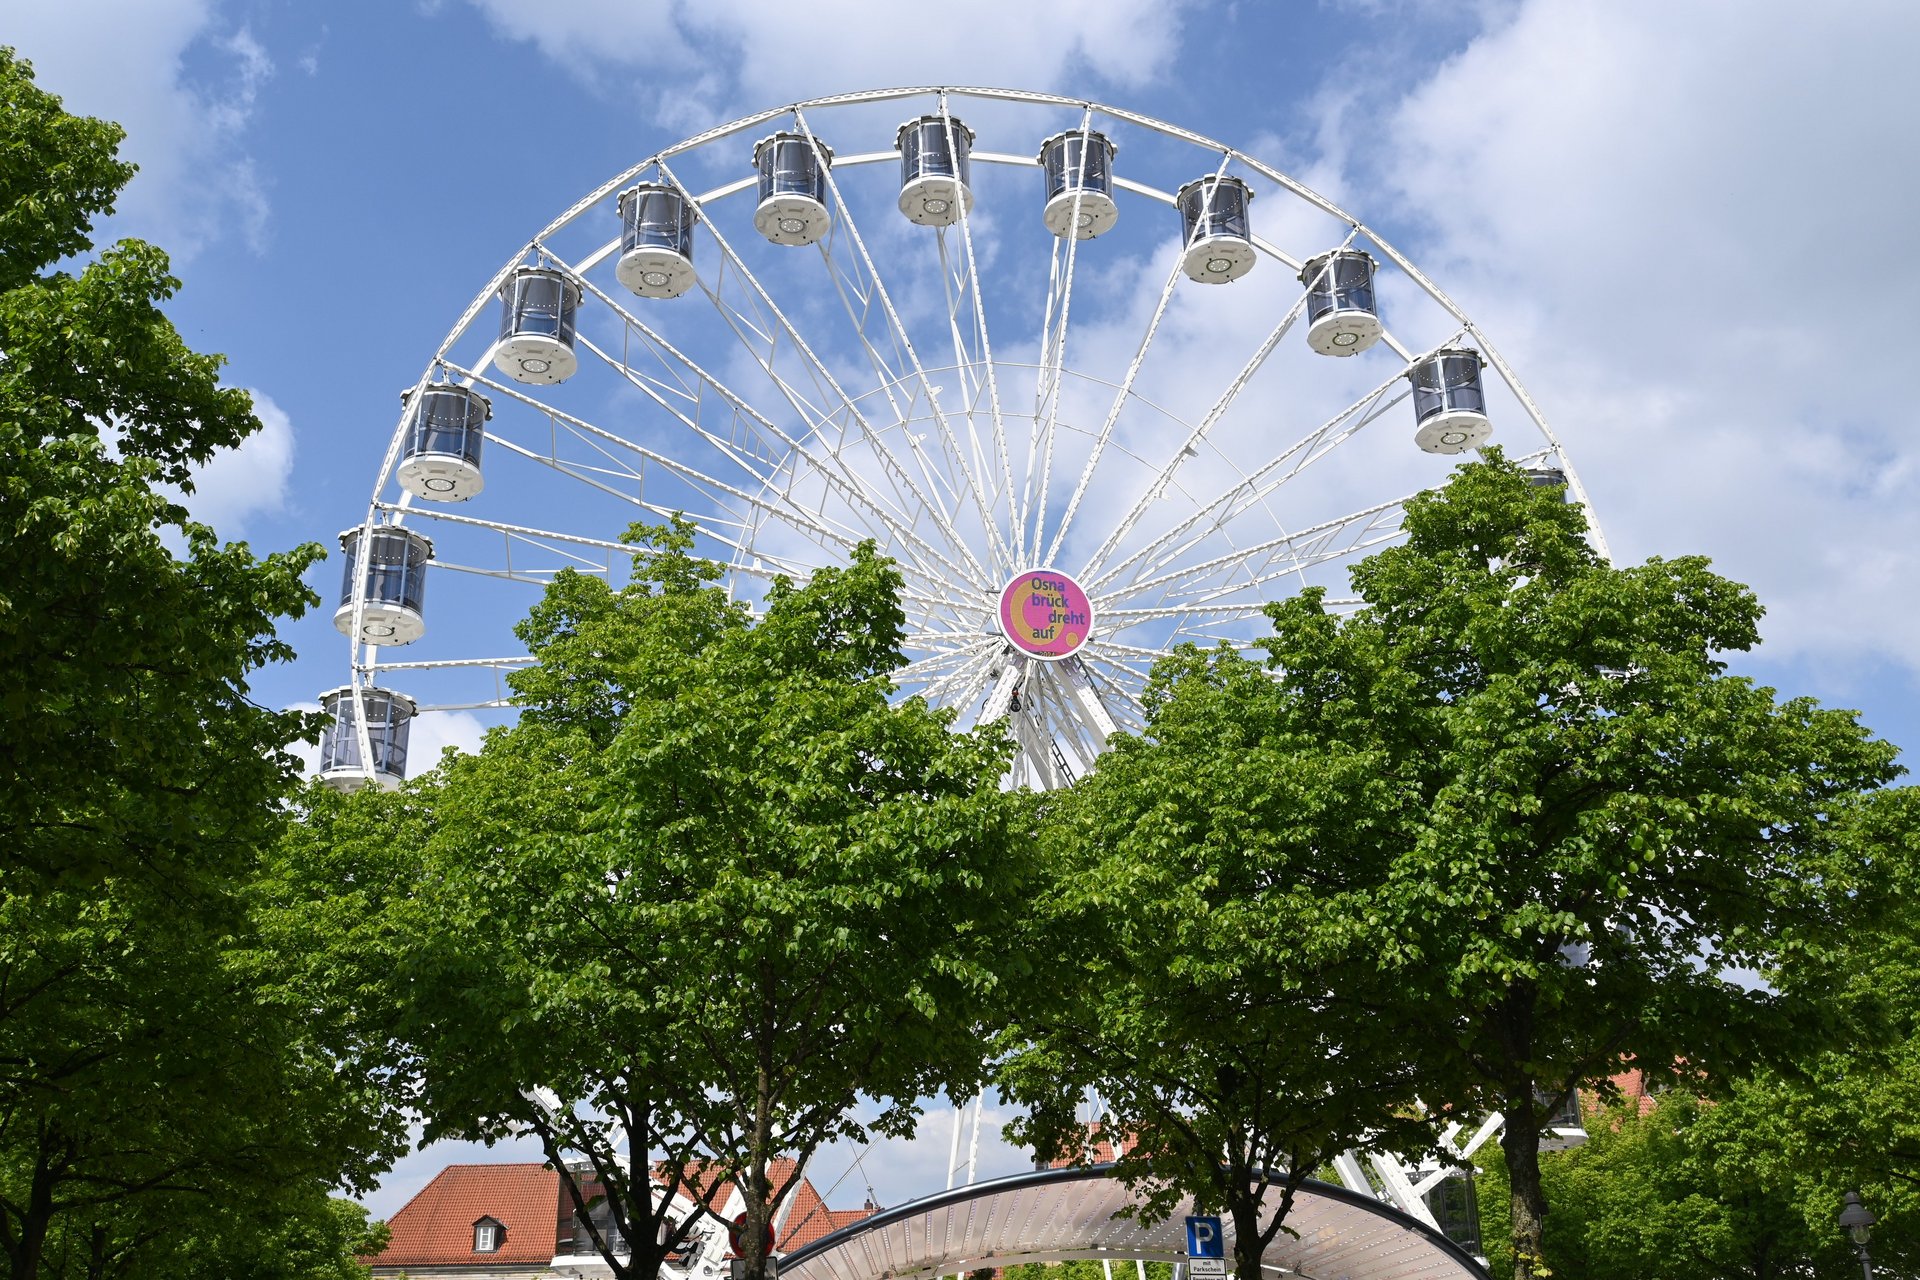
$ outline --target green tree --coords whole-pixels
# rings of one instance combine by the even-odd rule
[[[1666,1280],[1775,1280],[1803,1276],[1850,1277],[1859,1273],[1854,1254],[1835,1225],[1843,1194],[1829,1152],[1812,1150],[1792,1093],[1775,1077],[1737,1084],[1718,1102],[1696,1098],[1684,1090],[1668,1090],[1645,1115],[1631,1098],[1589,1116],[1590,1139],[1578,1147],[1541,1156],[1541,1181],[1554,1212],[1545,1221],[1542,1252],[1552,1273],[1590,1280],[1636,1280],[1654,1274]],[[1876,1273],[1891,1280],[1916,1274],[1911,1187],[1899,1190],[1907,1165],[1865,1192],[1882,1220],[1872,1239]],[[1505,1164],[1496,1158],[1481,1170],[1482,1213],[1491,1267],[1497,1273],[1512,1266],[1512,1242],[1506,1238]]]
[[[62,1216],[48,1242],[41,1273],[50,1280],[105,1280],[112,1277],[137,1277],[141,1280],[366,1280],[368,1269],[358,1258],[378,1254],[390,1238],[385,1224],[369,1220],[365,1209],[349,1200],[328,1197],[325,1186],[311,1185],[294,1196],[256,1197],[247,1185],[235,1184],[218,1197],[201,1194],[154,1195],[90,1216]]]
[[[1906,788],[1875,793],[1845,817],[1841,837],[1865,847],[1880,890],[1845,944],[1823,957],[1818,974],[1795,970],[1790,980],[1814,986],[1809,995],[1833,1005],[1843,1018],[1832,1038],[1802,1037],[1796,1071],[1761,1070],[1724,1084],[1711,1100],[1671,1088],[1645,1116],[1629,1101],[1589,1118],[1586,1145],[1541,1159],[1542,1187],[1555,1210],[1545,1223],[1544,1252],[1554,1272],[1600,1280],[1627,1280],[1656,1273],[1672,1280],[1764,1280],[1797,1275],[1852,1276],[1858,1267],[1835,1222],[1845,1191],[1858,1188],[1881,1219],[1872,1243],[1877,1272],[1888,1277],[1920,1275],[1920,1076],[1920,900],[1914,893],[1920,858],[1919,792]],[[1506,1186],[1504,1168],[1486,1170],[1490,1201]],[[1510,1248],[1502,1243],[1494,1265],[1510,1259]]]
[[[222,545],[160,486],[191,493],[193,468],[260,429],[246,392],[219,385],[220,357],[190,352],[160,307],[178,286],[160,249],[124,239],[73,274],[55,267],[88,246],[92,218],[104,214],[132,170],[115,159],[118,126],[68,115],[9,51],[0,51],[0,263],[0,620],[0,759],[10,783],[0,794],[0,867],[40,882],[93,880],[110,873],[170,880],[243,867],[274,822],[268,800],[287,791],[296,765],[280,748],[309,730],[306,718],[260,708],[245,696],[248,673],[292,656],[273,628],[313,602],[300,576],[320,554],[317,546],[257,559],[243,543]]]
[[[648,1280],[688,1233],[650,1183],[708,1200],[724,1176],[746,1193],[745,1255],[758,1265],[763,1227],[794,1182],[771,1177],[774,1156],[805,1160],[825,1140],[912,1130],[917,1100],[941,1086],[970,1090],[981,1072],[981,1026],[999,996],[1002,948],[1021,901],[1024,859],[999,782],[1010,750],[999,732],[952,733],[949,714],[893,697],[888,675],[900,662],[899,575],[869,547],[802,586],[776,581],[757,617],[714,584],[719,568],[690,555],[691,533],[682,525],[645,531],[628,586],[563,573],[519,630],[539,663],[515,678],[521,720],[397,794],[314,795],[286,855],[288,927],[312,929],[332,946],[312,976],[325,1001],[353,1011],[360,1044],[388,1057],[432,1134],[533,1132],[563,1176],[580,1219],[597,1183],[613,1230],[594,1241],[618,1277]],[[856,1118],[862,1098],[878,1101],[877,1118]],[[589,1177],[566,1170],[569,1153],[585,1159]]]
[[[264,664],[290,656],[273,627],[312,603],[300,575],[320,554],[315,546],[261,559],[191,520],[175,494],[191,492],[193,467],[259,429],[246,393],[219,385],[219,358],[189,351],[160,308],[177,286],[159,249],[128,240],[82,263],[92,228],[132,171],[117,159],[118,127],[66,114],[10,50],[0,50],[0,766],[8,780],[0,792],[0,1255],[10,1276],[125,1274],[123,1224],[145,1221],[160,1249],[233,1194],[294,1214],[363,1169],[373,1135],[342,1091],[334,1066],[304,1039],[299,1014],[275,1002],[273,959],[257,949],[245,892],[264,849],[274,844],[297,766],[283,748],[310,729],[308,718],[265,710],[248,699],[247,677]],[[152,1212],[162,1201],[181,1210],[169,1219]]]
[[[1238,1275],[1256,1277],[1304,1182],[1348,1149],[1418,1151],[1431,1147],[1439,1117],[1419,1108],[1421,1044],[1405,1030],[1417,992],[1379,965],[1365,915],[1396,849],[1399,784],[1369,748],[1309,739],[1289,726],[1296,694],[1259,664],[1224,648],[1208,653],[1186,648],[1158,664],[1146,697],[1149,738],[1118,737],[1093,773],[1068,791],[1044,798],[1039,822],[1054,855],[1051,884],[1033,911],[1032,945],[1051,958],[1008,1036],[1001,1087],[1031,1109],[1010,1131],[1050,1158],[1079,1156],[1088,1135],[1075,1117],[1082,1089],[1097,1088],[1122,1175],[1144,1198],[1139,1212],[1158,1220],[1190,1194],[1198,1210],[1231,1217]]]
[[[1688,1079],[1727,1078],[1769,1056],[1784,1058],[1831,1010],[1795,991],[1744,986],[1723,976],[1731,968],[1768,969],[1833,946],[1873,875],[1856,848],[1829,839],[1829,813],[1894,775],[1893,748],[1869,736],[1852,717],[1727,674],[1721,655],[1754,646],[1761,609],[1752,594],[1689,557],[1614,568],[1589,548],[1582,513],[1493,453],[1407,505],[1405,543],[1367,559],[1352,574],[1363,607],[1344,619],[1328,613],[1318,588],[1272,607],[1271,655],[1289,699],[1286,726],[1303,740],[1366,754],[1396,798],[1387,832],[1396,855],[1364,918],[1384,965],[1424,990],[1424,1016],[1403,1030],[1421,1042],[1429,1098],[1502,1112],[1515,1276],[1539,1275],[1545,1202],[1538,1165],[1541,1126],[1579,1082],[1609,1078],[1630,1063],[1672,1065]]]
[[[1172,1280],[1172,1265],[1164,1262],[1149,1262],[1139,1264],[1127,1259],[1106,1260],[1076,1259],[1058,1263],[1022,1263],[1004,1268],[1001,1274],[1005,1280],[1142,1280]]]

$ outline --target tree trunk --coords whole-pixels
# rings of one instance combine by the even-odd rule
[[[740,1253],[746,1264],[745,1271],[750,1280],[758,1280],[765,1275],[767,1257],[772,1252],[767,1237],[769,1233],[771,1191],[768,1175],[769,1151],[772,1140],[772,1085],[774,1069],[772,1037],[770,1033],[771,999],[763,1014],[762,1032],[757,1047],[758,1066],[753,1121],[749,1150],[749,1165],[744,1194],[745,1222],[740,1234]],[[763,964],[761,992],[773,991],[775,985],[770,972]]]
[[[1530,1084],[1521,1091],[1511,1091],[1507,1099],[1501,1143],[1510,1185],[1511,1221],[1510,1237],[1514,1259],[1514,1280],[1541,1280],[1551,1274],[1543,1252],[1544,1217],[1547,1211],[1540,1175],[1540,1137],[1538,1112]]]
[[[20,1219],[14,1248],[9,1250],[11,1280],[38,1280],[45,1240],[53,1215],[54,1172],[48,1150],[48,1135],[44,1125],[40,1131],[40,1142],[25,1210]]]
[[[1234,1260],[1235,1275],[1242,1280],[1261,1280],[1263,1274],[1261,1263],[1264,1252],[1259,1211],[1260,1202],[1258,1197],[1243,1186],[1238,1193],[1230,1198],[1229,1211],[1235,1229]]]

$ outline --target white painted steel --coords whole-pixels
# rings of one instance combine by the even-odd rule
[[[900,688],[956,710],[961,725],[1005,717],[1020,748],[1014,782],[1057,786],[1089,769],[1113,732],[1139,732],[1146,667],[1175,642],[1248,644],[1261,630],[1260,604],[1310,580],[1340,588],[1339,567],[1396,536],[1404,483],[1369,476],[1366,449],[1414,450],[1397,419],[1411,416],[1404,374],[1415,354],[1468,340],[1519,407],[1492,424],[1513,449],[1566,471],[1570,496],[1585,499],[1575,468],[1505,361],[1458,306],[1371,228],[1279,170],[1229,145],[1120,108],[1049,94],[935,86],[834,95],[755,113],[659,150],[577,200],[485,280],[415,387],[439,381],[486,388],[501,410],[488,429],[488,485],[454,517],[413,504],[394,480],[404,416],[386,452],[362,531],[429,518],[451,543],[434,562],[447,582],[500,583],[502,616],[524,613],[536,587],[567,567],[624,581],[626,522],[687,515],[702,551],[727,563],[731,589],[752,601],[774,575],[802,578],[871,537],[901,566],[907,634]],[[1241,241],[1253,260],[1274,257],[1289,278],[1330,243],[1364,248],[1434,306],[1452,331],[1396,334],[1390,306],[1376,351],[1331,365],[1363,374],[1286,394],[1321,411],[1259,449],[1251,389],[1291,377],[1305,286],[1276,288],[1273,269],[1217,290],[1193,291],[1182,264],[1206,243],[1177,243],[1173,191],[1198,173],[1248,182],[1267,232]],[[562,388],[480,374],[516,352],[490,340],[497,289],[524,264],[562,271],[581,286],[576,376]],[[1068,573],[1089,590],[1099,627],[1069,664],[1015,660],[997,629],[997,593],[1012,572],[1038,564]],[[674,266],[678,300],[635,299],[617,286],[614,196],[641,181],[667,184],[692,206],[697,253]],[[884,149],[894,120],[964,115],[980,130],[970,183],[945,226],[902,226],[896,150]],[[1113,200],[1144,204],[1098,241],[1051,235],[1044,221],[1079,226],[1088,197],[1077,188],[1047,214],[1035,156],[1041,138],[1075,131],[1128,137],[1113,175]],[[525,659],[468,657],[506,649],[502,636],[429,626],[419,676],[439,683],[421,707],[507,705],[506,673]],[[818,208],[758,207],[743,137],[774,128],[837,148]],[[1229,368],[1190,410],[1167,369],[1188,357],[1173,329],[1219,298],[1255,299]],[[754,223],[805,213],[811,245],[769,246]],[[353,688],[396,666],[363,645],[353,650]],[[1145,266],[1130,313],[1115,297],[1118,260]],[[1046,273],[1008,274],[1014,236],[1028,236]],[[1322,222],[1292,244],[1285,201]],[[490,696],[456,685],[463,671],[488,680]],[[344,620],[358,632],[369,603],[356,597]]]
[[[1097,1167],[1018,1176],[965,1187],[895,1208],[783,1257],[782,1280],[916,1280],[973,1269],[1081,1259],[1187,1262],[1184,1216],[1194,1210],[1190,1199],[1174,1204],[1169,1216],[1149,1227],[1122,1213],[1138,1204],[1126,1187]],[[1262,1273],[1331,1280],[1484,1280],[1484,1272],[1426,1222],[1341,1187],[1309,1181],[1299,1189],[1286,1226],[1264,1250]],[[1234,1235],[1230,1219],[1223,1219],[1228,1257],[1232,1256]],[[1269,1187],[1263,1205],[1270,1211],[1282,1193]]]

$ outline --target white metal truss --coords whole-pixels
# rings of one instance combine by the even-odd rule
[[[955,712],[958,726],[1002,722],[1019,749],[1009,784],[1057,788],[1087,773],[1115,734],[1146,731],[1141,699],[1152,662],[1178,644],[1251,646],[1264,631],[1263,605],[1310,582],[1342,595],[1344,566],[1399,536],[1405,494],[1443,480],[1448,462],[1414,453],[1407,371],[1429,352],[1466,342],[1485,355],[1498,439],[1527,464],[1562,471],[1571,501],[1588,501],[1572,461],[1507,361],[1455,302],[1373,228],[1255,155],[1127,109],[1050,94],[938,86],[826,96],[755,113],[658,150],[584,195],[501,263],[426,362],[411,396],[444,382],[489,396],[484,492],[458,507],[417,499],[397,483],[411,423],[404,410],[387,440],[359,530],[363,548],[382,525],[418,525],[436,539],[428,636],[404,652],[355,643],[349,683],[361,762],[373,761],[364,692],[391,682],[418,686],[420,708],[512,709],[513,623],[563,570],[625,582],[632,549],[620,536],[631,521],[691,520],[700,552],[726,564],[728,589],[753,604],[774,578],[802,580],[870,539],[899,566],[907,634],[899,690]],[[1379,349],[1348,360],[1303,356],[1301,264],[1332,248],[1365,248],[1426,308],[1403,325],[1387,306]],[[573,379],[555,386],[517,382],[495,369],[497,293],[518,267],[559,270],[581,290]],[[671,302],[632,297],[613,281],[615,194],[641,180],[665,184],[695,213],[694,288]],[[901,159],[884,133],[883,106],[936,121],[951,151],[970,112],[983,127],[972,162],[977,201],[961,200],[951,226],[908,226],[895,210]],[[1083,155],[1096,132],[1121,142],[1111,193],[1124,204],[1119,227],[1099,239],[1051,236],[1040,227],[1034,150],[1044,135],[1078,133]],[[812,247],[770,247],[752,229],[757,179],[741,176],[752,136],[775,129],[801,136],[821,160],[830,227]],[[1175,191],[1186,181],[1251,183],[1257,272],[1232,286],[1201,287],[1184,278]],[[1030,569],[1070,573],[1093,605],[1093,630],[1064,661],[1021,652],[1000,628],[1000,591]],[[1421,1217],[1434,1174],[1353,1158],[1340,1174]],[[1243,318],[1229,335],[1196,339],[1225,298]],[[368,604],[363,577],[346,598],[351,634],[360,635]]]

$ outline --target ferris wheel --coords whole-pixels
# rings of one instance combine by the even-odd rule
[[[621,579],[631,559],[621,531],[683,514],[697,529],[697,550],[728,566],[728,588],[751,603],[776,575],[801,580],[870,538],[900,566],[907,636],[899,689],[955,711],[958,726],[1005,720],[1018,745],[1013,784],[1056,788],[1089,771],[1112,733],[1144,729],[1141,697],[1151,663],[1180,643],[1250,645],[1263,633],[1262,604],[1315,582],[1340,599],[1349,563],[1397,537],[1404,500],[1442,481],[1456,456],[1498,437],[1538,478],[1586,502],[1575,468],[1511,369],[1472,320],[1379,233],[1280,169],[1224,143],[1124,109],[1040,93],[925,87],[846,94],[763,111],[668,146],[588,193],[540,230],[485,282],[404,397],[362,521],[341,535],[346,564],[335,620],[352,648],[348,683],[322,696],[334,726],[322,742],[321,775],[343,787],[403,780],[411,720],[441,709],[511,709],[507,674],[530,663],[511,628],[563,567]]]

